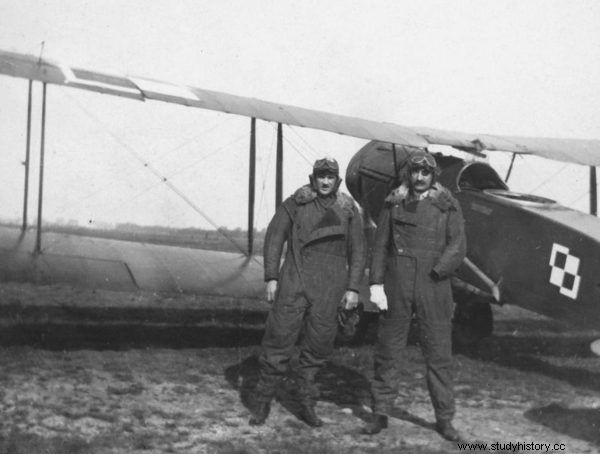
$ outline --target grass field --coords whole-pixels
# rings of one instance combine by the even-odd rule
[[[310,428],[296,417],[292,381],[284,381],[267,423],[261,427],[249,426],[245,397],[257,378],[257,357],[265,317],[246,317],[235,302],[217,317],[199,317],[212,303],[184,295],[178,297],[143,293],[95,292],[59,287],[45,288],[19,284],[3,284],[0,300],[25,307],[52,303],[66,310],[77,305],[91,308],[110,300],[117,306],[127,300],[140,311],[138,320],[132,315],[123,320],[100,318],[80,323],[38,317],[35,323],[26,323],[13,315],[3,319],[0,355],[0,453],[63,454],[189,453],[252,454],[274,453],[433,454],[461,452],[456,445],[441,439],[433,429],[433,416],[424,376],[424,362],[418,345],[409,345],[401,386],[390,428],[374,438],[359,433],[369,415],[369,378],[372,374],[373,336],[363,345],[337,347],[330,363],[317,377],[321,395],[316,410],[326,423],[319,429]],[[507,306],[497,313],[495,334],[469,350],[455,352],[457,414],[456,423],[466,442],[492,442],[564,443],[567,453],[599,453],[600,444],[600,362],[589,354],[589,341],[600,336],[599,332],[573,331],[559,324]],[[147,319],[141,314],[150,309],[164,312],[164,319]],[[182,318],[172,314],[184,309]]]

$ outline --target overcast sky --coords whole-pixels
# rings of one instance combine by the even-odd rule
[[[595,1],[353,1],[248,1],[48,1],[0,0],[0,49],[39,55],[82,68],[146,77],[370,119],[453,130],[518,135],[600,139],[600,4]],[[206,227],[208,223],[143,165],[147,161],[219,225],[246,227],[249,119],[155,102],[137,102],[77,90],[49,86],[44,214],[49,220],[74,219],[81,223],[124,222]],[[2,218],[21,218],[27,81],[0,76],[0,161]],[[549,196],[576,208],[587,210],[587,169],[528,157],[519,160],[510,184],[514,189]],[[313,159],[328,154],[339,159],[343,167],[364,141],[296,128],[286,128],[284,190],[286,195],[305,182]],[[273,212],[275,125],[259,121],[258,142],[257,225],[264,228]],[[36,84],[32,166],[38,163],[41,88]],[[510,156],[498,156],[491,160],[503,176]],[[32,183],[30,216],[34,217],[37,189]],[[37,179],[37,168],[32,168],[32,178]]]

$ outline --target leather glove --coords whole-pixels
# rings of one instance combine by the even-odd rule
[[[338,307],[337,322],[338,320],[338,332],[341,336],[341,339],[345,341],[350,341],[357,333],[363,312],[363,304],[359,302],[357,306],[351,309],[345,309],[341,306]]]
[[[387,298],[385,294],[383,284],[375,284],[370,286],[370,301],[374,303],[382,312],[388,309]]]
[[[432,269],[430,272],[430,276],[433,281],[436,282],[440,281],[441,279],[440,275],[436,271]]]

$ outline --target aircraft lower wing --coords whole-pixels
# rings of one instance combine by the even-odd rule
[[[600,140],[564,139],[503,136],[483,134],[472,134],[419,127],[411,127],[341,115],[197,88],[173,84],[140,77],[113,75],[76,68],[28,55],[0,50],[0,74],[82,89],[139,100],[149,99],[235,114],[285,124],[328,131],[355,137],[417,147],[426,147],[431,144],[447,145],[479,155],[483,151],[503,151],[536,155],[551,159],[591,166],[600,166]]]
[[[165,293],[191,293],[208,297],[238,300],[262,300],[264,293],[263,266],[262,257],[248,257],[243,254],[181,247],[49,232],[44,232],[44,254],[32,254],[36,240],[34,231],[23,232],[16,227],[0,226],[0,281],[33,282],[44,284],[68,284],[81,287],[126,291],[140,290]]]

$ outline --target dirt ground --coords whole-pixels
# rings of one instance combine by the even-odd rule
[[[64,287],[39,287],[23,284],[0,285],[0,453],[398,453],[435,453],[462,452],[457,444],[442,440],[433,430],[433,416],[424,378],[424,366],[418,345],[410,344],[402,388],[389,429],[374,437],[359,433],[368,415],[368,380],[372,366],[372,331],[363,345],[338,347],[330,365],[317,376],[322,395],[316,410],[326,423],[319,430],[308,427],[294,415],[293,389],[285,381],[265,427],[248,426],[249,413],[241,398],[256,380],[258,347],[262,333],[265,307],[257,302],[245,312],[237,303],[215,307],[194,297],[82,291]],[[495,309],[495,334],[471,349],[458,351],[455,356],[457,412],[455,422],[465,441],[488,443],[488,449],[474,449],[470,452],[515,452],[514,444],[521,442],[521,452],[600,453],[600,361],[589,353],[589,341],[600,337],[600,332],[578,331],[513,307]],[[532,449],[532,443],[550,444],[550,449]],[[118,312],[126,304],[127,311]]]

